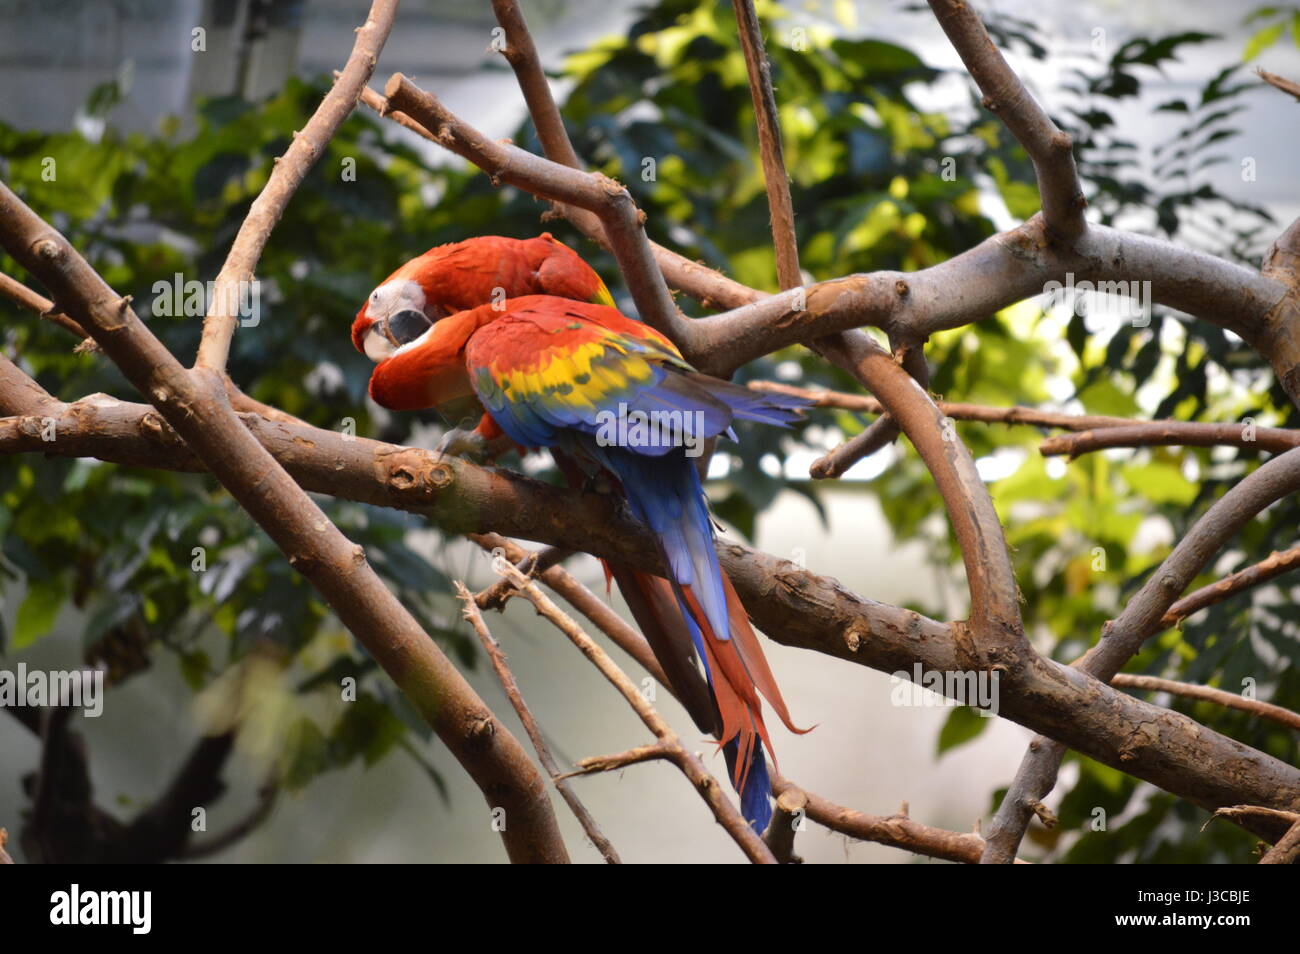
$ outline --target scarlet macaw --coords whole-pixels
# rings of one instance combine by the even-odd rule
[[[597,470],[614,476],[631,510],[655,534],[671,580],[607,563],[673,688],[701,729],[715,734],[723,746],[745,817],[760,832],[770,821],[769,780],[763,748],[772,749],[761,714],[760,692],[787,726],[797,733],[736,591],[719,566],[700,476],[686,449],[729,432],[735,418],[787,425],[803,402],[756,392],[695,372],[665,336],[607,305],[578,299],[607,299],[608,293],[596,275],[576,254],[547,235],[520,243],[492,236],[434,250],[401,268],[374,293],[353,324],[353,343],[377,363],[369,389],[374,400],[394,410],[427,407],[473,392],[486,408],[479,435],[488,438],[502,432],[521,447],[547,447],[575,486]],[[469,289],[507,289],[510,298],[435,317],[465,300]],[[530,291],[545,275],[548,290],[570,289],[568,299],[552,294],[514,294],[514,288]]]

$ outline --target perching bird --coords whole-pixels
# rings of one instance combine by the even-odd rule
[[[763,748],[771,749],[758,698],[761,692],[789,728],[796,730],[734,588],[719,567],[706,500],[690,451],[712,437],[729,434],[733,419],[788,425],[804,402],[756,392],[695,372],[666,337],[606,305],[546,295],[512,297],[430,321],[429,310],[450,297],[441,285],[420,279],[425,273],[408,263],[373,294],[352,328],[354,344],[378,363],[371,380],[371,396],[393,410],[429,407],[473,392],[486,410],[477,432],[482,439],[503,433],[522,448],[548,447],[575,487],[597,471],[613,476],[633,515],[653,531],[671,580],[607,563],[673,688],[701,729],[715,735],[722,744],[746,819],[761,832],[770,820],[769,781]],[[549,258],[565,265],[568,288],[598,298],[605,287],[583,261],[549,236],[541,237],[557,249]],[[517,262],[475,265],[475,275],[540,276]],[[460,260],[472,259],[476,242],[499,254],[502,239],[475,239],[458,245]]]

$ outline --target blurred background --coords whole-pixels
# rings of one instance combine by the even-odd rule
[[[53,802],[60,833],[29,831],[43,740],[30,712],[0,716],[0,817],[16,859],[91,857],[125,825],[157,809],[184,765],[214,778],[205,830],[163,857],[248,862],[504,861],[479,793],[322,605],[212,480],[83,461],[0,457],[0,669],[105,666],[112,682],[102,718],[70,720],[83,741]],[[0,0],[0,175],[77,245],[185,362],[195,350],[200,320],[148,313],[156,281],[213,279],[250,201],[350,50],[366,0]],[[1094,220],[1165,236],[1251,265],[1299,211],[1300,106],[1253,75],[1255,65],[1300,80],[1300,9],[1192,1],[1004,0],[978,5],[1000,47],[1075,140]],[[986,111],[929,11],[904,1],[759,3],[781,109],[804,267],[812,281],[856,271],[926,268],[1033,214],[1038,204],[1028,159]],[[230,374],[249,394],[326,428],[354,420],[361,435],[431,447],[445,424],[434,415],[388,415],[364,398],[370,364],[351,348],[346,329],[367,292],[400,263],[434,245],[488,232],[524,236],[549,228],[593,262],[632,311],[611,260],[563,223],[539,221],[544,208],[359,107],[294,200],[262,260],[263,323],[236,336]],[[775,288],[750,102],[729,3],[706,0],[530,0],[525,12],[583,160],[629,183],[656,239],[756,287]],[[1069,463],[1037,454],[1038,430],[961,424],[1008,527],[1034,643],[1060,660],[1074,659],[1207,503],[1257,462],[1234,451],[1171,448],[1101,453]],[[1112,302],[1095,301],[1079,316],[1025,302],[971,328],[937,335],[928,348],[935,392],[951,399],[1145,417],[1295,423],[1273,377],[1235,336],[1159,308],[1147,329],[1122,323]],[[709,496],[732,534],[840,581],[859,594],[945,619],[966,614],[964,582],[937,493],[909,446],[887,447],[832,484],[807,481],[808,463],[867,422],[847,412],[818,411],[790,435],[747,429],[712,462]],[[988,819],[1031,734],[964,709],[891,705],[889,676],[768,642],[768,654],[797,722],[819,728],[802,738],[773,727],[782,773],[806,788],[865,813],[888,814],[907,801],[914,819],[962,831]],[[1062,826],[1033,832],[1024,854],[1038,861],[1243,861],[1252,841],[1130,778],[1076,756],[1051,801]],[[405,0],[371,85],[400,70],[482,130],[537,149],[512,74],[489,48],[495,23],[487,2]],[[399,513],[322,500],[515,734],[524,734],[449,595],[453,579],[492,582],[486,556]],[[1253,678],[1263,699],[1300,704],[1294,606],[1285,579],[1154,640],[1131,669],[1231,687]],[[646,742],[636,717],[558,633],[519,606],[488,619],[561,763]],[[655,763],[573,783],[626,862],[741,861],[676,770]],[[60,398],[133,392],[102,357],[72,354],[73,338],[3,301],[2,348]],[[1296,507],[1279,503],[1213,566],[1221,574],[1293,543]],[[796,847],[808,862],[910,862],[913,856],[808,827]],[[850,381],[794,348],[742,370],[742,376],[857,390]],[[1228,734],[1294,762],[1294,738],[1237,714],[1182,702],[1174,704]],[[558,798],[553,800],[576,861],[598,860]],[[663,692],[657,705],[689,739],[689,719]],[[568,567],[603,592],[599,566],[582,556]],[[547,459],[505,462],[549,479]],[[340,678],[359,683],[358,702],[339,700]],[[1088,827],[1100,806],[1110,819],[1106,832]],[[205,548],[206,569],[191,570],[193,547]],[[31,281],[0,255],[0,271]]]

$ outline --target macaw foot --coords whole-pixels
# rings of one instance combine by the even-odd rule
[[[464,458],[481,465],[488,462],[493,455],[487,439],[475,429],[471,430],[457,427],[447,431],[433,450],[438,460],[448,455]]]

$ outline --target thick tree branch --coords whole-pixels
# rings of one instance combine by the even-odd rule
[[[506,807],[512,821],[502,836],[513,860],[561,861],[567,858],[542,780],[516,740],[496,720],[456,669],[366,563],[363,550],[347,540],[248,430],[226,403],[221,373],[201,368],[188,373],[148,330],[124,299],[116,295],[61,235],[49,227],[4,186],[0,185],[0,242],[93,337],[187,445],[277,545],[407,695],[479,785],[492,806]]]
[[[242,415],[245,424],[306,490],[421,514],[449,532],[492,532],[590,553],[651,572],[663,572],[647,532],[603,495],[567,491],[504,471],[483,469],[454,458],[437,459],[431,452]],[[1211,731],[1188,718],[1113,689],[1079,671],[1034,656],[1029,664],[1000,672],[1000,715],[1205,807],[1251,802],[1288,808],[1300,805],[1300,771]],[[969,671],[972,646],[969,624],[942,624],[906,610],[863,599],[831,580],[750,548],[720,540],[720,558],[757,626],[780,643],[813,650],[888,673],[910,673],[918,661],[926,672]],[[0,452],[32,451],[194,471],[203,468],[150,407],[111,402],[71,405],[57,418],[55,442],[43,442],[34,422],[24,418],[0,421]],[[895,366],[910,388],[916,385]]]

